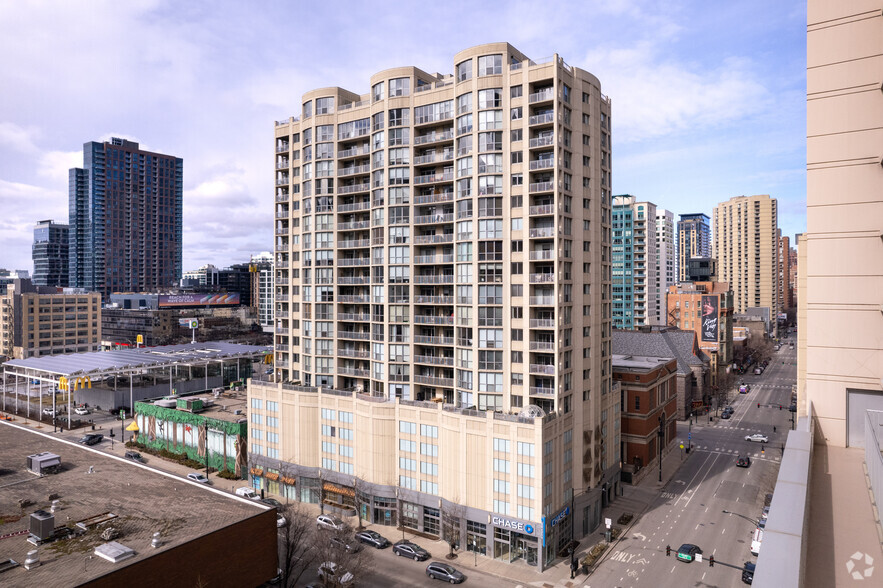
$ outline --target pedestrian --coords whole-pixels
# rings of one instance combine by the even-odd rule
[[[774,434],[776,431],[776,427],[774,424],[773,428]]]

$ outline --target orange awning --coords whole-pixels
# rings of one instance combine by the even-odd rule
[[[326,482],[323,486],[324,491],[338,494],[351,497],[355,496],[354,490],[350,488],[338,486],[334,484]]]

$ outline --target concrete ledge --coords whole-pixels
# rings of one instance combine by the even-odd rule
[[[775,488],[754,578],[753,585],[762,588],[800,588],[803,584],[805,546],[803,541],[809,518],[809,500],[813,446],[813,434],[806,426],[801,429],[789,432]]]

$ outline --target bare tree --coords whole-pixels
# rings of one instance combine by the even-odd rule
[[[364,484],[360,478],[353,478],[354,501],[354,505],[358,522],[357,529],[362,530],[363,529],[362,518],[362,507],[364,503],[363,499],[364,495],[362,491],[364,487]]]
[[[405,538],[405,531],[404,518],[403,501],[400,493],[399,493],[396,504],[397,522],[402,532],[402,540],[406,539]]]
[[[280,513],[285,519],[283,524],[279,531],[280,566],[282,571],[282,586],[289,588],[296,586],[300,578],[307,569],[313,565],[319,555],[312,533],[314,518],[301,507],[300,503],[295,503],[282,509]]]
[[[459,547],[461,528],[461,520],[465,514],[465,510],[463,506],[459,504],[459,498],[455,497],[451,503],[443,502],[441,510],[442,538],[449,546],[450,549],[446,559],[454,559],[458,556],[453,551]]]
[[[325,586],[340,586],[344,576],[348,573],[357,578],[364,577],[372,568],[373,558],[367,553],[362,544],[355,539],[354,532],[350,527],[346,526],[343,530],[324,530],[317,532],[316,537],[313,543],[316,554],[315,560],[320,566],[329,562],[334,563],[336,567],[336,573],[334,577],[327,575],[321,579]]]

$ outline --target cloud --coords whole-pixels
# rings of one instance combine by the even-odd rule
[[[33,127],[23,127],[11,122],[0,122],[0,147],[7,147],[19,152],[27,154],[35,153],[38,149],[33,140],[34,136],[38,131]]]
[[[81,149],[77,151],[50,151],[43,154],[40,158],[40,163],[38,169],[38,173],[42,176],[46,177],[53,182],[61,184],[66,189],[71,168],[83,168],[83,153]]]

